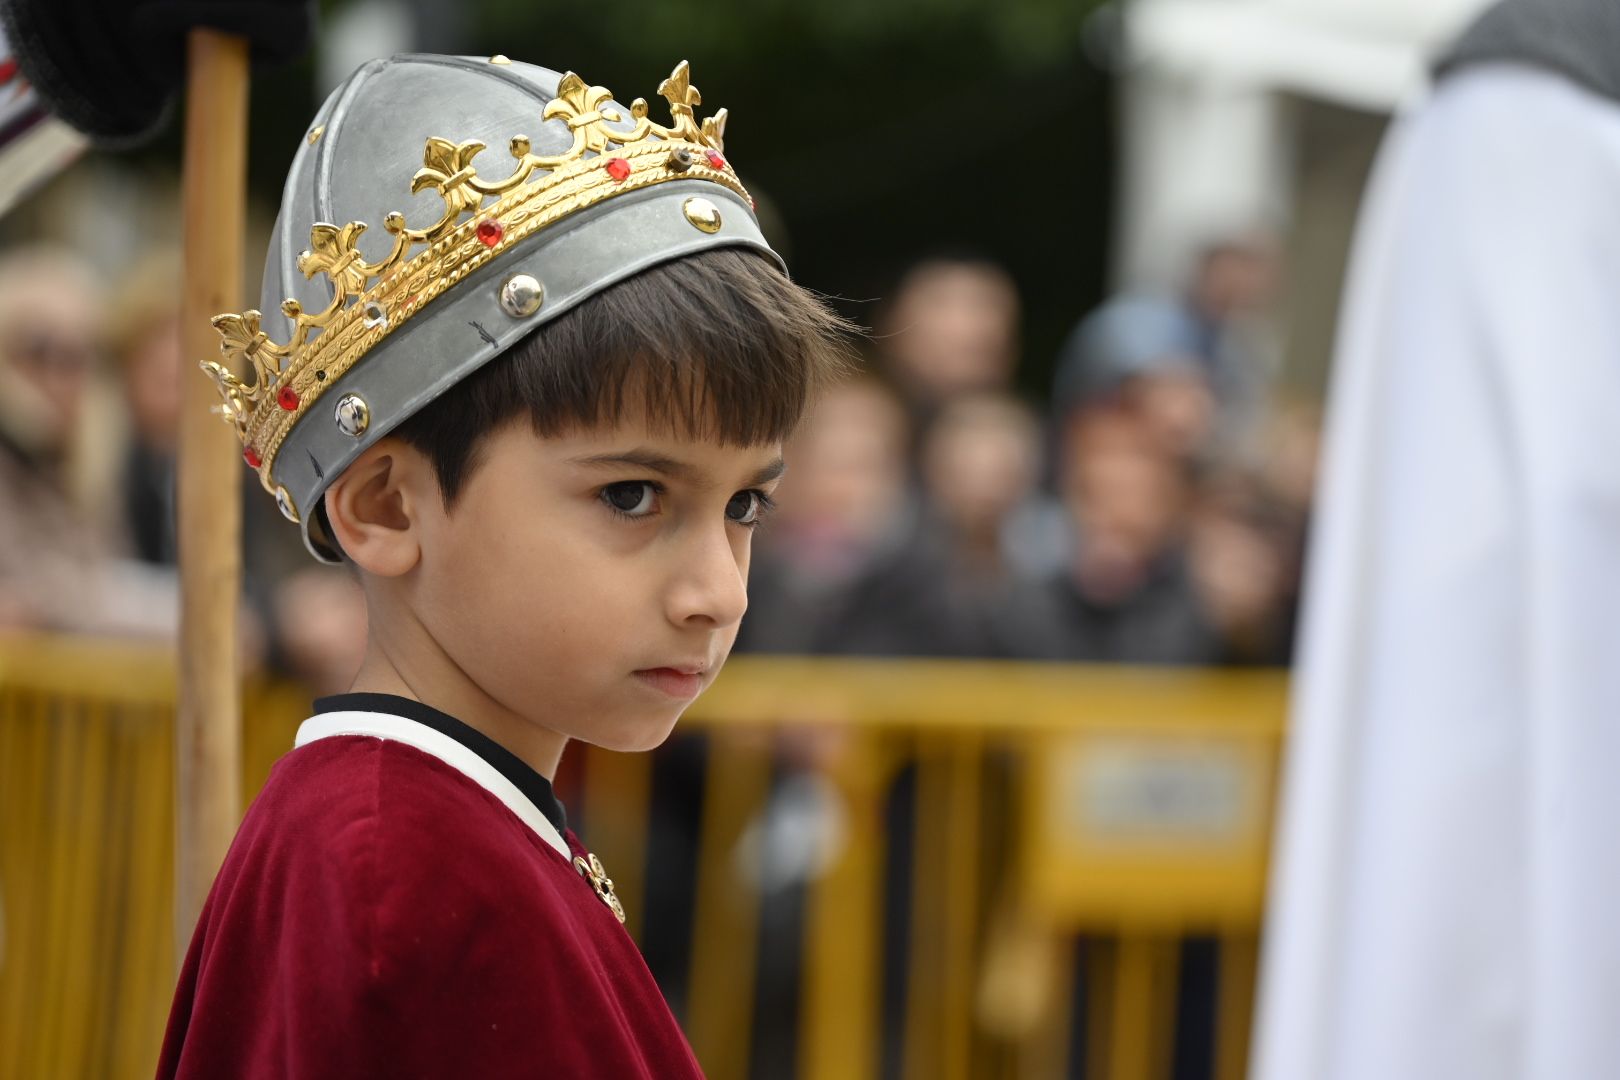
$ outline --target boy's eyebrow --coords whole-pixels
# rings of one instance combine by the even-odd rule
[[[786,463],[783,457],[779,456],[770,463],[754,474],[748,482],[748,486],[753,487],[765,485],[781,478],[786,473]]]
[[[645,469],[674,479],[691,480],[696,478],[699,471],[689,464],[653,451],[636,449],[622,452],[583,456],[570,459],[571,463],[591,467],[619,467],[628,466]],[[750,477],[746,484],[751,487],[763,485],[781,478],[786,470],[785,460],[779,456]]]

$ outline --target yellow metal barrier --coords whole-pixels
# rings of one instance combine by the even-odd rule
[[[176,976],[173,918],[175,659],[164,649],[67,639],[0,639],[0,903],[5,911],[0,946],[0,1078],[150,1077],[155,1065]],[[247,695],[252,715],[244,742],[244,791],[256,794],[275,758],[285,751],[307,704],[293,689],[256,687]]]
[[[1084,1075],[1119,1080],[1158,1080],[1168,1074],[1178,942],[1189,931],[1220,939],[1215,1076],[1235,1080],[1243,1074],[1273,777],[1284,718],[1285,683],[1279,674],[1089,668],[1060,665],[738,659],[682,723],[709,736],[699,829],[686,1028],[712,1079],[735,1080],[752,1070],[761,901],[739,855],[776,785],[786,739],[838,797],[841,839],[805,896],[795,1071],[801,1078],[855,1080],[884,1074],[884,1058],[905,1077],[1063,1076],[1073,1039],[1071,992],[1084,986]],[[172,924],[174,657],[162,649],[59,639],[0,639],[0,1077],[142,1077],[152,1072],[175,977]],[[650,757],[588,749],[582,761],[584,826],[628,899],[631,932],[642,931],[653,779]],[[251,687],[246,698],[243,790],[252,797],[305,714],[308,701],[293,687]],[[906,850],[904,947],[885,937],[886,870]],[[883,968],[904,951],[903,1015],[884,1019]],[[900,848],[886,831],[899,789],[910,791],[909,840]],[[1072,943],[1082,933],[1089,943],[1077,968]]]

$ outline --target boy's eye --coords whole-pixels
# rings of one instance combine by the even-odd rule
[[[614,512],[631,517],[641,517],[651,513],[655,507],[657,491],[656,485],[648,481],[628,481],[608,485],[601,490],[600,497]]]
[[[729,520],[735,523],[750,526],[758,525],[769,507],[768,499],[762,492],[751,490],[735,494],[727,504],[726,515]]]

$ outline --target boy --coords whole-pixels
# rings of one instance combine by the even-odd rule
[[[625,751],[657,746],[725,659],[744,609],[750,539],[782,471],[780,448],[815,385],[839,363],[841,321],[784,276],[721,149],[725,112],[697,124],[685,63],[660,88],[674,119],[667,127],[573,76],[494,58],[413,56],[369,63],[324,104],[292,166],[267,265],[265,297],[290,296],[274,329],[255,312],[216,317],[225,352],[257,371],[251,386],[209,363],[252,466],[319,559],[350,561],[366,594],[371,631],[354,692],[322,700],[246,816],[205,907],[181,976],[158,1074],[162,1076],[696,1076],[700,1070],[631,939],[607,873],[569,830],[548,782],[570,737]],[[360,243],[364,220],[380,220],[393,242]],[[407,180],[422,205],[394,213]]]

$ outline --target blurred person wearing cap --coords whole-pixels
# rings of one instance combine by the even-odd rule
[[[1060,428],[1074,412],[1112,399],[1138,414],[1143,422],[1142,431],[1154,440],[1163,453],[1184,460],[1203,456],[1214,435],[1217,406],[1207,366],[1198,353],[1202,345],[1195,322],[1181,305],[1161,297],[1125,294],[1107,301],[1081,321],[1063,347],[1054,381],[1054,405]]]
[[[1277,263],[1270,243],[1259,237],[1234,237],[1210,243],[1199,255],[1186,290],[1177,295],[1127,292],[1111,298],[1080,321],[1060,350],[1053,394],[1059,415],[1086,402],[1116,395],[1124,398],[1142,413],[1169,451],[1185,456],[1249,462],[1259,456],[1257,443],[1266,426],[1274,361],[1263,318],[1274,289]]]
[[[127,559],[109,505],[111,445],[117,417],[98,393],[99,335],[104,315],[101,288],[90,270],[66,251],[31,247],[0,256],[0,628],[108,634],[172,635],[178,620],[178,587],[172,574]]]
[[[1362,209],[1334,374],[1268,911],[1252,1075],[1259,1080],[1580,1080],[1619,1076],[1620,850],[1614,841],[1620,806],[1620,422],[1620,7],[1611,0],[1509,0],[1487,11],[1446,53],[1430,96],[1391,127]]]

